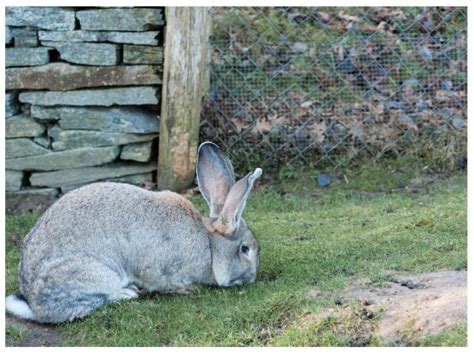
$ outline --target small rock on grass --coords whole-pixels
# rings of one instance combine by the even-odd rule
[[[461,170],[466,170],[467,166],[467,157],[463,157],[463,158],[458,159],[456,163],[456,166]]]
[[[331,184],[331,178],[329,175],[321,173],[316,177],[317,183],[318,181],[319,186],[323,187],[327,186]]]

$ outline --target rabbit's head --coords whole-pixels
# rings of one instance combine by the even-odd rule
[[[255,237],[242,218],[242,214],[248,197],[256,179],[263,173],[259,167],[236,183],[232,165],[229,159],[214,143],[204,142],[199,146],[196,172],[197,180],[201,193],[208,204],[210,209],[209,219],[203,219],[211,237],[212,267],[217,286],[232,286],[255,281],[256,274],[259,263],[259,246]]]

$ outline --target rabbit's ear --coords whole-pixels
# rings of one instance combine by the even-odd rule
[[[210,217],[217,217],[222,209],[227,195],[235,182],[235,178],[233,168],[231,163],[227,156],[219,149],[217,145],[211,142],[203,142],[198,149],[198,159],[196,169],[197,182],[201,193],[208,204],[210,209]]]
[[[258,168],[253,172],[249,174],[234,184],[226,198],[224,205],[217,220],[220,226],[219,228],[222,233],[226,235],[230,235],[239,227],[241,219],[242,213],[245,207],[247,199],[253,187],[254,183],[262,174],[262,169]]]

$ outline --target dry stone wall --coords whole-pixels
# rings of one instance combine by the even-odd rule
[[[5,106],[6,128],[6,191],[23,194],[27,192],[55,196],[91,182],[107,180],[140,184],[153,180],[156,168],[156,142],[159,132],[159,100],[163,57],[162,38],[164,25],[163,8],[71,8],[49,7],[6,7],[6,85]]]

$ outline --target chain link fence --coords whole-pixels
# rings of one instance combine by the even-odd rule
[[[436,8],[432,7],[302,8],[243,8],[212,8],[210,87],[202,112],[201,140],[210,139],[224,147],[239,170],[246,170],[259,164],[278,171],[284,165],[307,165],[337,167],[367,156],[376,158],[388,155],[426,155],[446,167],[453,167],[458,159],[466,154],[467,118],[467,7]]]

